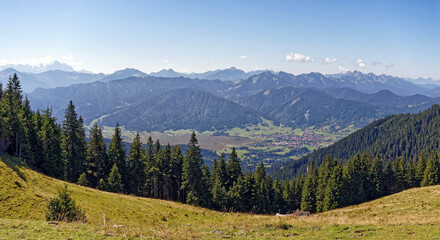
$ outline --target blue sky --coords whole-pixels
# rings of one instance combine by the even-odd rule
[[[2,31],[0,38],[0,65],[22,63],[32,64],[45,63],[55,60],[68,63],[78,70],[82,69],[108,73],[127,67],[137,68],[145,72],[157,71],[163,68],[172,68],[177,71],[188,72],[199,72],[235,66],[244,70],[269,69],[297,74],[310,72],[335,73],[348,70],[355,70],[408,77],[430,77],[440,80],[440,1],[240,1],[235,0],[209,1],[27,1],[0,1],[0,23]]]

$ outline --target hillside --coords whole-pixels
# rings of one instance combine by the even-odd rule
[[[274,170],[273,176],[290,178],[300,172],[304,172],[307,165],[312,161],[318,164],[328,155],[339,160],[344,161],[357,154],[365,152],[374,154],[378,153],[385,159],[392,159],[402,156],[406,159],[417,157],[422,152],[428,154],[437,150],[440,145],[440,105],[433,105],[429,110],[416,114],[406,114],[392,115],[378,120],[340,140],[329,147],[319,149],[304,157],[297,161],[292,161],[287,165],[278,170]]]
[[[376,119],[390,114],[407,113],[413,113],[427,109],[433,104],[440,103],[440,99],[421,95],[403,96],[396,95],[392,90],[400,91],[391,87],[399,83],[403,84],[408,82],[382,76],[357,72],[343,77],[325,76],[319,73],[314,73],[295,75],[283,72],[275,73],[269,71],[234,82],[230,81],[192,79],[187,77],[159,77],[149,76],[135,69],[126,69],[107,76],[104,80],[90,83],[75,84],[68,87],[63,87],[48,89],[38,89],[27,95],[31,101],[33,109],[44,109],[48,106],[52,107],[54,116],[61,120],[68,102],[72,100],[87,125],[108,115],[117,115],[121,109],[146,106],[146,100],[151,101],[155,97],[177,89],[188,88],[200,90],[259,111],[258,116],[253,122],[259,121],[260,115],[265,115],[265,119],[295,127],[322,127],[329,126],[337,128],[353,125],[361,128]],[[90,77],[93,75],[81,74],[73,72],[65,73],[61,71],[51,71],[37,74],[31,76],[45,76],[53,78],[60,75],[77,82],[81,81],[82,75]],[[371,91],[378,90],[374,93],[362,93],[356,84],[351,83],[358,80],[366,84],[375,84]],[[150,121],[138,122],[135,126],[158,125],[162,122],[161,118],[154,119]],[[177,126],[172,123],[171,128],[180,127],[184,129],[192,129],[191,124],[181,124]],[[156,131],[168,130],[167,126],[148,127]],[[27,76],[18,74],[23,78],[23,85],[27,87]],[[142,120],[137,116],[129,115],[124,117]],[[243,124],[232,124],[231,127],[242,127]],[[212,112],[216,109],[198,109]],[[59,76],[59,84],[65,81]],[[229,71],[240,71],[237,69],[229,69]],[[125,78],[119,81],[111,79]],[[181,119],[171,119],[171,121],[178,121]],[[49,81],[48,86],[54,85]],[[408,89],[413,85],[407,84]],[[146,127],[134,129],[141,130]],[[394,81],[395,84],[387,84]],[[128,109],[125,113],[131,113]],[[238,118],[233,122],[239,122]],[[174,94],[182,93],[178,91]],[[186,96],[176,96],[182,98]]]
[[[83,117],[86,124],[88,124],[95,119],[107,114],[112,113],[122,108],[158,95],[171,90],[182,88],[193,88],[213,93],[222,88],[228,86],[228,82],[224,82],[211,80],[197,80],[179,77],[180,78],[165,78],[149,77],[143,78],[132,77],[122,80],[117,80],[106,82],[96,82],[85,84],[77,84],[67,87],[62,87],[50,89],[39,89],[28,95],[33,109],[44,109],[48,106],[52,106],[55,117],[61,120],[64,115],[64,111],[69,101],[72,100],[77,108],[79,114]]]
[[[64,185],[62,181],[47,177],[27,168],[17,159],[2,155],[0,165],[0,235],[6,239],[30,239],[43,238],[62,239],[71,238],[76,239],[135,238],[174,239],[216,239],[227,238],[250,239],[258,238],[283,239],[291,237],[298,239],[326,239],[363,237],[365,239],[383,239],[391,236],[395,239],[428,239],[439,235],[440,213],[439,206],[440,186],[436,186],[412,189],[357,206],[353,206],[307,217],[257,215],[237,213],[223,213],[173,202],[108,193],[71,184],[67,185],[78,205],[85,209],[88,222],[84,224],[74,223],[49,224],[43,221],[47,201],[56,194],[56,190]]]
[[[102,119],[101,125],[112,126],[119,122],[121,126],[131,130],[150,131],[158,131],[186,129],[195,129],[198,131],[229,129],[235,127],[243,127],[261,122],[258,112],[233,102],[206,92],[195,89],[184,88],[170,91],[165,93],[145,100],[116,112]]]
[[[290,86],[272,89],[260,92],[247,98],[241,102],[243,105],[259,111],[286,125],[298,128],[308,126],[322,127],[327,125],[332,126],[336,126],[344,128],[353,125],[356,127],[362,127],[379,117],[376,107],[370,104],[341,99],[337,99],[329,95],[314,88],[297,88]]]

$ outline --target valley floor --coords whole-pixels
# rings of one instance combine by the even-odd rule
[[[223,213],[173,202],[109,193],[71,184],[67,185],[78,205],[85,210],[88,223],[56,223],[43,221],[47,203],[65,183],[30,170],[14,158],[3,156],[0,164],[0,239],[104,239],[108,238],[123,239],[220,239],[224,238],[243,239],[376,239],[436,239],[440,234],[440,186],[411,189],[397,194],[359,205],[335,210],[305,217],[244,214],[240,213]]]

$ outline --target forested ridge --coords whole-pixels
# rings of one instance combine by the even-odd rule
[[[440,184],[440,161],[436,151],[438,146],[430,145],[423,148],[395,151],[388,154],[379,152],[375,155],[367,154],[368,147],[362,154],[353,153],[351,158],[345,161],[336,161],[333,155],[319,156],[308,164],[306,174],[288,181],[281,181],[266,174],[263,163],[252,173],[243,173],[240,165],[240,161],[234,148],[228,159],[223,155],[215,160],[212,169],[204,163],[195,133],[191,136],[184,154],[179,146],[161,146],[160,142],[149,138],[144,149],[138,132],[127,154],[122,141],[120,127],[116,127],[108,148],[104,141],[101,128],[96,124],[91,128],[87,143],[83,120],[77,114],[72,100],[67,107],[64,119],[61,124],[57,124],[50,108],[43,111],[33,110],[29,107],[29,101],[23,98],[19,79],[14,75],[9,80],[5,89],[0,88],[0,129],[1,149],[11,155],[21,158],[32,168],[54,177],[82,185],[108,191],[183,202],[218,210],[263,213],[288,213],[298,209],[311,212],[319,212],[353,204],[360,203],[413,187]],[[429,139],[435,137],[434,131],[438,123],[435,119],[439,114],[439,107],[435,106],[428,111],[419,115],[398,115],[401,122],[391,122],[387,129],[397,137],[402,136],[406,133],[418,133],[426,131],[429,135]],[[396,132],[392,131],[393,124],[401,124],[406,128]],[[372,126],[393,120],[395,115],[375,122]],[[356,145],[367,146],[363,138],[354,138]],[[398,140],[388,137],[387,141],[393,142]],[[366,135],[373,139],[377,135]],[[415,122],[421,125],[412,127]]]
[[[352,156],[365,152],[375,154],[380,154],[383,158],[392,160],[402,156],[408,159],[416,157],[422,153],[429,153],[437,151],[440,145],[440,105],[433,105],[430,109],[416,114],[407,114],[391,115],[378,120],[340,140],[329,147],[318,149],[298,161],[293,161],[289,164],[278,170],[274,170],[273,175],[282,178],[289,178],[304,173],[307,165],[313,162],[319,165],[324,157],[328,155],[345,163]]]

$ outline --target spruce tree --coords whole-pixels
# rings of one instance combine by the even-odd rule
[[[119,124],[117,123],[114,134],[110,142],[108,150],[109,163],[112,165],[116,164],[117,167],[120,175],[121,175],[121,183],[123,191],[124,191],[125,193],[128,186],[127,180],[128,181],[127,177],[126,164],[126,153],[123,142],[122,143],[121,131],[119,127]]]
[[[214,209],[220,210],[224,210],[227,208],[228,200],[226,185],[227,176],[226,171],[226,165],[223,154],[222,153],[218,162],[215,158],[214,161],[214,168],[212,174],[212,191],[213,205]]]
[[[132,143],[128,156],[128,166],[127,170],[128,174],[128,192],[134,194],[139,195],[141,189],[145,182],[145,166],[144,164],[146,155],[145,153],[145,149],[142,148],[142,143],[140,140],[140,135],[138,131]]]
[[[326,189],[330,178],[333,171],[333,168],[335,164],[335,161],[328,155],[323,161],[321,165],[318,170],[319,174],[318,178],[316,194],[316,208],[317,212],[319,212],[323,211],[324,205],[323,207],[324,198],[326,193]]]
[[[183,159],[183,155],[181,149],[181,147],[177,146],[173,146],[171,150],[171,158],[170,169],[171,173],[170,177],[172,193],[172,199],[176,201],[182,201],[181,194],[182,169]]]
[[[82,120],[77,118],[77,114],[75,108],[71,100],[65,112],[65,118],[62,125],[63,134],[62,135],[62,142],[63,156],[65,160],[66,164],[66,180],[70,182],[76,182],[82,172],[84,172],[85,153],[86,149],[85,144],[85,135]]]
[[[338,164],[334,166],[329,180],[327,185],[325,189],[325,193],[323,201],[322,209],[320,210],[325,211],[326,211],[334,209],[339,207],[341,203],[340,195],[341,191],[342,181],[342,167]]]
[[[184,155],[182,174],[182,188],[184,191],[185,201],[190,204],[199,205],[202,203],[202,193],[204,184],[202,182],[203,174],[202,170],[203,160],[200,149],[198,145],[198,141],[194,132],[193,132],[189,141],[185,156]]]
[[[107,184],[104,179],[101,178],[98,182],[98,184],[96,188],[99,190],[106,191],[107,191],[108,187],[107,188]]]
[[[172,183],[172,168],[173,168],[172,164],[171,149],[171,145],[168,143],[162,150],[162,157],[163,171],[162,169],[163,175],[162,173],[163,179],[163,199],[170,200],[171,200],[173,195],[172,190],[173,192]]]
[[[23,126],[22,117],[23,112],[22,105],[22,91],[20,82],[16,74],[9,78],[6,90],[4,91],[3,102],[5,110],[6,118],[5,129],[8,134],[8,139],[9,145],[7,148],[8,153],[22,158],[23,149],[25,142],[26,144],[27,139],[25,127]]]
[[[78,185],[85,186],[89,186],[89,183],[87,179],[86,173],[85,172],[81,174],[77,182]]]
[[[421,184],[423,180],[425,172],[426,166],[426,161],[425,156],[423,152],[421,152],[418,159],[416,171],[416,177],[415,177],[417,184],[417,186],[421,186]]]
[[[371,170],[371,177],[374,188],[373,198],[378,198],[382,196],[383,194],[384,187],[383,185],[384,179],[383,161],[380,155],[378,154],[377,154],[373,162],[373,164]]]
[[[301,209],[304,211],[312,212],[316,212],[316,195],[317,181],[318,173],[317,169],[312,162],[312,163],[309,168],[307,177],[306,178],[303,186],[301,204]]]
[[[36,151],[42,151],[40,142],[38,138],[37,132],[38,130],[34,124],[34,117],[35,113],[31,110],[29,101],[27,97],[23,103],[23,109],[22,122],[26,132],[26,139],[23,144],[23,156],[28,164],[35,167],[35,158],[41,154]]]
[[[269,193],[271,186],[268,182],[268,178],[267,180],[266,175],[264,164],[262,161],[259,166],[257,168],[254,173],[254,177],[256,184],[256,207],[257,212],[263,213],[267,213],[270,205]]]
[[[154,187],[153,189],[154,181],[153,176],[155,171],[154,166],[154,161],[155,157],[153,151],[153,141],[151,136],[149,136],[146,146],[146,154],[145,163],[146,171],[145,169],[146,175],[146,179],[145,184],[143,190],[143,194],[148,197],[154,197]]]
[[[104,179],[108,176],[111,167],[109,161],[105,142],[103,137],[101,128],[96,124],[90,129],[90,139],[87,145],[87,159],[85,168],[89,180],[90,186],[96,187],[100,178]]]
[[[117,193],[121,192],[121,177],[118,170],[116,163],[115,163],[112,168],[108,177],[107,182],[107,187],[108,191],[114,192]]]
[[[440,161],[437,153],[433,153],[435,154],[432,154],[427,162],[424,176],[423,180],[421,184],[423,186],[428,186],[433,185],[440,184]]]
[[[211,172],[209,166],[205,165],[203,165],[202,170],[203,178],[202,176],[201,187],[201,201],[200,205],[206,208],[212,208],[212,190],[211,185],[212,187],[211,178]]]
[[[42,112],[41,119],[42,125],[40,130],[38,133],[38,137],[41,139],[43,151],[41,163],[41,168],[44,173],[50,176],[57,178],[63,178],[65,175],[65,161],[63,160],[61,142],[61,129],[59,125],[55,123],[56,119],[52,115],[52,109],[49,108]]]
[[[229,154],[229,159],[227,165],[227,169],[228,179],[227,185],[229,189],[238,179],[241,175],[242,173],[240,163],[240,161],[236,152],[235,147],[233,147],[230,156]]]
[[[42,139],[40,137],[39,132],[41,131],[42,127],[42,118],[41,114],[39,110],[37,110],[33,116],[32,121],[32,123],[34,127],[35,133],[30,133],[28,137],[29,137],[29,141],[34,157],[34,161],[33,166],[38,169],[42,170],[42,166],[45,159],[45,158]]]

